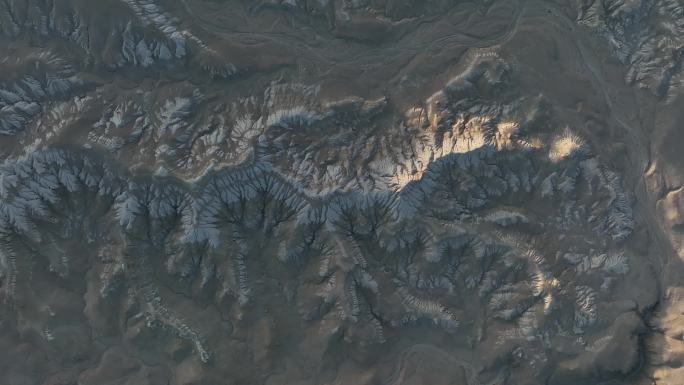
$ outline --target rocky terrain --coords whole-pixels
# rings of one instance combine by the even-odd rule
[[[684,359],[684,163],[677,147],[683,142],[684,4],[676,0],[106,0],[2,0],[0,14],[0,385],[82,385],[357,384],[361,385],[682,384]]]

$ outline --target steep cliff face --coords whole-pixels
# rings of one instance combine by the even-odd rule
[[[677,384],[682,374],[681,235],[684,218],[678,127],[681,123],[681,6],[673,1],[326,1],[114,0],[105,2],[10,0],[0,2],[0,149],[0,315],[0,369],[7,384],[469,384]]]

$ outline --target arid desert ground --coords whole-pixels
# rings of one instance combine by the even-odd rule
[[[678,0],[0,0],[0,385],[684,385],[684,2]]]

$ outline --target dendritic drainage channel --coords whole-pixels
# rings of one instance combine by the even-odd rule
[[[108,112],[89,135],[89,148],[55,147],[36,150],[4,163],[0,177],[0,282],[10,324],[56,361],[88,367],[91,354],[109,357],[80,375],[80,383],[96,383],[112,359],[135,376],[163,378],[166,366],[202,383],[286,381],[325,374],[351,356],[358,365],[378,365],[394,359],[397,372],[376,374],[399,382],[415,356],[447,361],[468,384],[521,379],[565,381],[592,376],[608,380],[627,377],[642,364],[643,307],[632,290],[624,290],[649,278],[629,268],[642,257],[633,248],[632,232],[637,226],[620,175],[605,164],[576,130],[557,121],[540,97],[521,96],[509,90],[517,71],[494,52],[474,54],[461,73],[391,125],[382,116],[388,101],[351,97],[332,102],[321,102],[318,87],[273,82],[262,98],[241,99],[242,116],[223,139],[215,142],[217,152],[196,151],[182,144],[182,123],[202,95],[165,102],[161,112],[150,120],[133,103]],[[156,169],[128,169],[120,164],[126,146],[146,139],[158,145],[156,154],[139,154],[163,165]],[[221,158],[222,150],[234,155],[234,160],[207,167],[193,179],[183,177],[207,156]],[[106,140],[105,134],[130,127],[135,140]],[[162,142],[179,144],[176,152]]]

